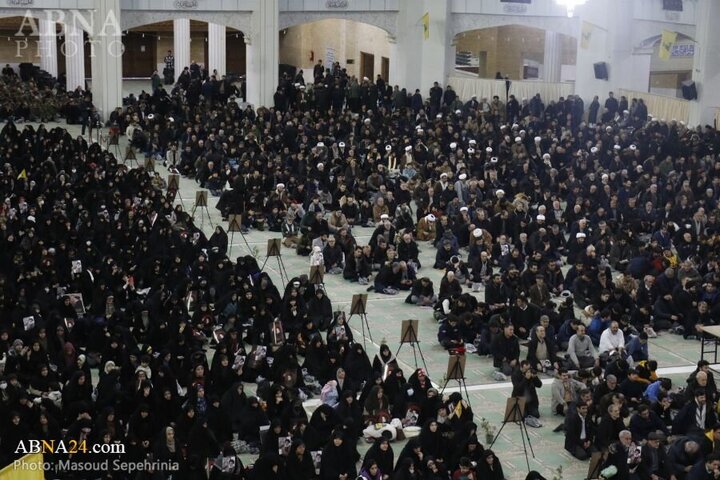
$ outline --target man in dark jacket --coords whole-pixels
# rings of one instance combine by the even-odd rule
[[[596,449],[593,445],[595,427],[588,414],[588,405],[584,403],[578,403],[576,410],[569,411],[565,421],[565,441],[564,446],[566,450],[579,460],[586,460],[590,458],[592,454]]]
[[[487,285],[485,292],[485,303],[489,306],[491,313],[501,313],[507,308],[513,293],[510,290],[502,281],[502,277],[499,273],[492,276],[492,280],[489,285]]]
[[[619,108],[619,104],[617,99],[614,96],[613,92],[609,92],[609,96],[605,102],[605,112],[602,117],[602,122],[607,122],[613,119]]]
[[[699,444],[691,438],[687,437],[681,437],[668,449],[668,472],[671,478],[675,478],[678,480],[685,480],[689,478],[687,475],[696,463],[701,462],[702,456]]]
[[[492,343],[493,366],[499,369],[503,375],[510,375],[517,365],[519,360],[520,348],[518,339],[514,334],[514,326],[510,323],[506,323],[502,333],[496,336]]]
[[[443,92],[442,88],[439,86],[438,82],[434,82],[434,84],[429,93],[430,98],[431,110],[431,115],[435,115],[438,111],[440,109],[440,105],[442,100]]]
[[[699,388],[694,391],[694,399],[682,407],[674,419],[672,431],[674,435],[694,435],[702,438],[705,432],[713,427],[717,422],[717,416],[712,406],[707,404],[705,390]]]
[[[441,323],[438,333],[438,342],[446,349],[456,348],[463,343],[461,333],[458,324],[458,317],[450,313],[445,321]]]
[[[542,426],[538,420],[539,416],[539,401],[536,389],[542,387],[542,383],[537,374],[531,366],[530,362],[523,360],[520,364],[519,368],[516,368],[511,377],[513,388],[511,395],[513,397],[520,397],[526,400],[524,413],[526,424],[533,427],[537,427]]]
[[[558,369],[560,360],[557,355],[557,348],[553,339],[547,335],[546,328],[542,325],[538,325],[534,330],[535,335],[531,337],[528,347],[527,359],[531,366],[538,371],[553,371]]]
[[[341,247],[337,244],[334,236],[329,236],[327,243],[323,250],[323,256],[325,268],[330,274],[338,274],[342,273],[344,266],[344,255]]]
[[[696,463],[686,476],[687,480],[715,480],[720,478],[720,456],[716,455],[711,455],[703,461]]]
[[[650,480],[654,478],[668,478],[667,465],[667,453],[661,442],[665,437],[661,434],[652,431],[647,437],[647,441],[642,450],[640,464],[636,472],[637,477],[641,480]]]
[[[422,306],[431,306],[438,300],[434,292],[433,282],[427,277],[422,277],[422,278],[415,280],[410,293],[406,299],[406,303],[410,303]]]

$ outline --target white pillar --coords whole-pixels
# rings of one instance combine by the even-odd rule
[[[247,85],[246,83],[248,101],[256,108],[260,106],[273,106],[273,96],[277,88],[279,76],[279,41],[278,18],[279,13],[278,0],[264,0],[257,3],[258,7],[253,13],[253,24],[256,29],[251,36],[246,34],[247,54]]]
[[[52,77],[57,78],[58,74],[58,56],[56,38],[56,23],[45,19],[39,19],[39,44],[40,68],[49,73]]]
[[[74,91],[78,86],[85,90],[85,64],[84,41],[84,31],[75,25],[67,24],[65,28],[65,40],[63,46],[65,56],[66,74],[66,87],[67,91]]]
[[[609,91],[613,90],[613,83],[621,74],[617,65],[613,64],[613,54],[614,36],[618,33],[618,28],[612,24],[625,21],[619,17],[627,17],[632,19],[633,10],[618,10],[621,0],[607,0],[603,2],[588,2],[575,9],[577,25],[577,51],[575,79],[575,94],[582,98],[587,108],[595,95],[599,96],[600,105],[603,105]],[[594,64],[600,62],[608,62],[609,81],[596,78],[594,72]]]
[[[609,45],[608,49],[610,53],[609,80],[611,88],[617,95],[619,88],[633,89],[638,83],[633,81],[635,65],[633,61],[633,15],[634,9],[633,0],[610,0],[607,6],[610,11],[615,13],[612,21],[608,22]]]
[[[243,101],[248,102],[250,97],[249,93],[251,88],[251,83],[255,81],[254,79],[251,79],[251,71],[252,67],[255,62],[254,56],[256,51],[252,47],[252,42],[249,34],[245,34],[243,38],[246,46],[246,81],[245,98],[243,98]]]
[[[454,58],[448,58],[448,53],[451,49],[452,40],[449,30],[451,18],[451,0],[424,0],[423,4],[424,8],[419,10],[410,8],[411,16],[415,10],[414,15],[418,17],[420,32],[420,45],[422,49],[422,64],[420,72],[420,87],[423,97],[427,96],[430,89],[436,81],[444,87],[447,83],[450,70],[454,62]],[[430,22],[429,37],[426,41],[422,35],[422,16],[425,12],[429,12]]]
[[[543,67],[544,73],[544,80],[547,82],[551,82],[555,83],[560,82],[561,64],[561,46],[560,35],[556,32],[545,30],[544,57]]]
[[[387,40],[389,44],[389,76],[388,83],[392,85],[401,85],[405,86],[406,84],[405,80],[402,74],[402,70],[399,64],[399,50],[397,38],[387,34]]]
[[[189,67],[191,62],[190,53],[191,49],[190,44],[190,19],[173,19],[174,50],[173,53],[175,61],[175,78],[176,82],[185,67]]]
[[[423,40],[422,33],[421,17],[423,13],[418,13],[420,9],[413,7],[413,0],[398,0],[398,13],[397,32],[394,43],[390,42],[390,77],[393,85],[405,86],[408,92],[414,93],[415,88],[420,88],[419,68],[422,63],[422,52],[419,46]],[[423,99],[427,96],[428,92],[422,90]]]
[[[436,80],[444,87],[447,83],[447,79],[454,62],[454,50],[450,26],[452,17],[450,0],[398,0],[398,16],[396,44],[391,46],[391,83],[406,87],[412,94],[416,88],[420,88],[423,98],[427,98],[430,89]],[[424,38],[422,16],[429,12],[430,27],[428,40]]]
[[[92,88],[93,102],[102,118],[107,119],[112,111],[122,105],[122,55],[123,51],[122,40],[120,0],[94,0],[95,20],[93,24],[94,30],[91,37]]]
[[[220,80],[222,76],[226,74],[226,26],[213,23],[208,23],[208,50],[209,62],[208,71],[211,75],[214,69],[218,71],[218,80]]]
[[[698,96],[697,100],[690,101],[689,126],[713,124],[716,109],[720,107],[720,62],[717,57],[717,47],[720,41],[720,29],[717,28],[716,21],[720,12],[720,3],[715,0],[699,0],[698,5],[696,35],[696,45],[692,80],[696,82]]]

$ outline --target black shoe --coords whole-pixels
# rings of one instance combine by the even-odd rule
[[[565,426],[563,422],[553,429],[553,432],[560,432],[565,430]]]

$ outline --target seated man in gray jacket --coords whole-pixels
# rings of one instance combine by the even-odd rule
[[[570,339],[568,344],[567,355],[569,361],[568,364],[569,369],[583,369],[590,368],[594,366],[599,366],[599,356],[590,338],[586,333],[586,327],[582,324],[577,327],[576,333]]]

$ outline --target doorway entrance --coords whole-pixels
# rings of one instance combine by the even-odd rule
[[[365,52],[360,52],[360,77],[366,77],[372,81],[374,80],[374,54],[370,54]]]

